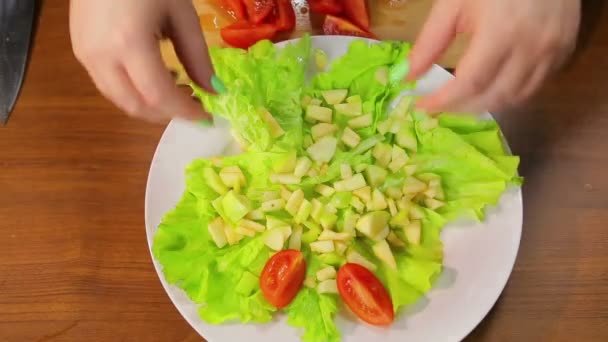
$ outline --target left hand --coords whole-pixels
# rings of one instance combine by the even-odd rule
[[[471,41],[457,67],[454,78],[433,93],[420,100],[417,106],[430,112],[448,111],[499,111],[520,104],[534,94],[549,74],[563,65],[575,48],[580,18],[580,0],[555,0],[547,1],[525,0],[437,0],[413,48],[410,58],[411,69],[408,79],[416,79],[424,74],[449,46],[458,32],[471,33]]]

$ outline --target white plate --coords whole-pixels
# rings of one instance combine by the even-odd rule
[[[464,338],[485,316],[495,303],[507,282],[515,261],[519,245],[522,226],[522,201],[520,188],[511,187],[502,197],[498,207],[490,209],[485,222],[481,224],[466,222],[452,223],[441,233],[445,247],[444,270],[433,289],[416,304],[408,308],[389,329],[379,329],[338,316],[338,325],[344,341],[351,342],[359,341],[364,342],[381,340],[385,342],[418,341],[458,341]],[[231,140],[226,128],[202,128],[190,122],[174,121],[169,124],[160,141],[150,168],[145,201],[145,217],[148,242],[151,248],[154,235],[163,215],[174,207],[181,197],[185,187],[184,169],[193,159],[220,155]],[[252,325],[234,324],[214,326],[204,323],[197,314],[197,305],[190,301],[182,290],[166,283],[160,264],[154,259],[155,268],[166,291],[179,311],[196,331],[211,342],[222,341],[300,341],[300,331],[287,325],[283,315],[266,325]],[[313,48],[323,48],[331,60],[345,53],[352,37],[313,37]],[[451,74],[435,65],[431,70],[418,84],[417,93],[425,93],[437,87],[451,78]]]

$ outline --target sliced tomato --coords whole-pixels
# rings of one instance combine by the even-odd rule
[[[370,19],[367,7],[366,0],[341,0],[344,9],[344,13],[347,18],[352,22],[357,25],[361,28],[365,30],[369,30],[370,26]]]
[[[366,322],[373,325],[384,326],[390,325],[394,319],[394,312],[392,302],[388,292],[383,285],[375,276],[371,271],[360,265],[352,263],[347,263],[338,270],[337,277],[337,284],[340,295],[349,308],[361,319]]]
[[[249,19],[249,21],[255,24],[258,24],[264,21],[272,12],[274,8],[274,0],[243,0],[246,8]]]
[[[225,27],[221,29],[220,33],[223,40],[228,44],[234,47],[246,49],[261,40],[273,38],[277,31],[277,28],[271,24],[262,24],[256,25],[241,21]]]
[[[290,31],[294,29],[296,22],[296,18],[294,10],[292,5],[291,0],[276,0],[277,7],[276,9],[277,13],[276,24],[278,31]]]
[[[260,286],[263,294],[269,303],[278,308],[282,308],[288,305],[295,297],[301,288],[305,278],[306,270],[306,263],[303,255],[300,251],[294,250],[283,250],[271,257],[266,264],[260,276]]]
[[[247,16],[243,1],[241,0],[220,0],[220,5],[227,13],[233,17],[238,20],[246,20]]]
[[[324,22],[323,27],[323,32],[327,35],[344,35],[361,37],[377,39],[375,35],[367,31],[360,28],[352,23],[346,19],[330,15],[327,15]]]
[[[343,9],[341,4],[339,0],[307,0],[311,11],[318,13],[325,14],[339,14]]]

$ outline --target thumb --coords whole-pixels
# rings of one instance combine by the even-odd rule
[[[410,72],[408,75],[408,80],[413,80],[417,79],[424,74],[443,53],[449,46],[456,34],[458,15],[458,8],[454,5],[455,1],[449,0],[439,0],[433,7],[418,37],[410,54]]]
[[[207,45],[202,32],[196,11],[190,1],[180,1],[173,4],[170,16],[170,29],[168,33],[169,37],[172,41],[177,55],[191,80],[196,84],[211,93],[215,93],[211,84],[211,78],[214,74],[214,70],[211,61]]]

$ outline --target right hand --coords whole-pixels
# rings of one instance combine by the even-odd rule
[[[93,1],[73,0],[70,7],[70,28],[73,48],[75,55],[88,71],[99,90],[127,114],[151,121],[162,121],[176,117],[188,119],[209,119],[210,115],[203,111],[202,106],[186,94],[179,90],[162,60],[159,47],[159,40],[165,36],[171,39],[177,54],[191,79],[208,92],[213,93],[209,78],[214,74],[207,48],[194,7],[190,1],[152,0],[139,0],[135,1],[113,0]]]

